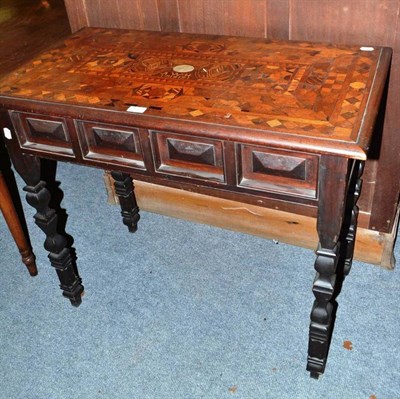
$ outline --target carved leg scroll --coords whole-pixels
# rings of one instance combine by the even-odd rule
[[[344,263],[344,274],[348,275],[351,269],[353,258],[356,235],[358,212],[359,214],[359,209],[357,205],[357,202],[360,195],[362,183],[361,176],[363,172],[364,163],[357,161],[355,165],[354,176],[348,197],[349,197],[350,209],[351,216],[350,223],[346,237],[347,244],[346,249],[346,253]]]
[[[335,299],[336,279],[336,272],[340,255],[340,240],[346,205],[347,173],[348,161],[337,157],[323,156],[321,160],[319,175],[319,206],[317,224],[317,228],[320,241],[315,264],[316,276],[312,288],[315,299],[310,317],[311,321],[310,327],[307,369],[313,378],[317,378],[324,372],[333,328],[336,305]]]
[[[114,185],[116,193],[118,196],[121,208],[121,214],[123,219],[123,223],[128,227],[130,233],[134,233],[137,229],[137,224],[140,218],[139,211],[136,200],[134,192],[134,187],[131,176],[128,174],[120,172],[111,172],[112,176],[115,181]]]

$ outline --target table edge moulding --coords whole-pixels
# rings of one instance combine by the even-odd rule
[[[80,306],[83,289],[72,252],[65,235],[57,229],[58,213],[49,206],[51,194],[43,177],[42,163],[47,160],[71,162],[111,170],[120,204],[123,222],[131,232],[136,232],[139,215],[132,179],[270,208],[288,203],[297,214],[316,217],[319,240],[315,265],[316,277],[313,283],[314,304],[311,313],[307,369],[315,379],[324,372],[341,282],[350,270],[353,258],[362,172],[386,84],[391,55],[390,48],[353,46],[218,36],[92,28],[85,28],[5,77],[0,84],[0,105],[12,135],[5,140],[15,168],[26,183],[27,201],[36,209],[35,220],[46,236],[45,247],[59,277],[63,294],[76,306]]]

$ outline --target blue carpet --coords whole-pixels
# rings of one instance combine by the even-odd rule
[[[132,236],[122,224],[118,207],[107,205],[101,171],[60,163],[58,175],[65,197],[62,204],[69,213],[67,232],[74,236],[79,268],[85,287],[83,304],[75,309],[61,296],[55,271],[50,266],[43,245],[44,235],[32,222],[33,209],[26,206],[26,216],[39,267],[39,276],[31,279],[20,261],[19,254],[4,223],[0,220],[0,257],[2,272],[0,287],[0,399],[124,398],[135,399],[171,398],[175,399],[226,398],[261,399],[265,398],[400,399],[399,352],[399,299],[400,270],[392,272],[356,262],[342,289],[327,369],[319,381],[310,379],[305,369],[309,318],[313,297],[311,292],[314,256],[312,251],[220,229],[142,212],[138,232]],[[352,351],[342,347],[345,340],[352,341]],[[400,245],[395,251],[400,259]]]

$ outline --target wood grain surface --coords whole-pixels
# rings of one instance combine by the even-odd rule
[[[0,3],[0,71],[0,78],[25,62],[58,40],[65,37],[71,32],[63,0],[2,0]]]

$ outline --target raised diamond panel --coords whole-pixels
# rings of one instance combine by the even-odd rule
[[[302,180],[306,179],[306,159],[290,156],[283,156],[275,154],[255,151],[253,153],[253,171],[256,173],[262,173],[274,176],[278,176]]]

